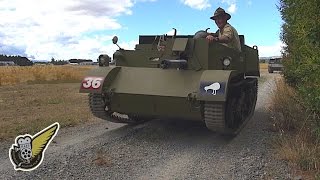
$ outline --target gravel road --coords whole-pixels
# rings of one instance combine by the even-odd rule
[[[265,108],[274,79],[279,74],[262,74],[265,80],[260,82],[257,106],[253,117],[236,138],[228,138],[208,131],[202,123],[198,122],[168,120],[154,120],[140,125],[132,126],[110,123],[98,119],[89,124],[81,125],[74,127],[60,129],[57,136],[47,149],[44,160],[36,170],[29,172],[15,171],[8,157],[8,151],[13,141],[0,143],[0,179],[74,179],[78,178],[85,179],[238,179],[290,179],[289,169],[286,163],[274,157],[270,143],[275,134],[268,130],[268,120],[269,116]]]

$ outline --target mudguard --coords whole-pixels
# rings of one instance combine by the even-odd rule
[[[199,84],[199,89],[197,95],[197,100],[204,101],[219,101],[221,102],[226,101],[227,95],[228,85],[233,71],[231,70],[206,70],[202,73]]]
[[[84,77],[81,83],[80,89],[79,92],[82,93],[102,93],[103,89],[103,87],[107,87],[110,86],[110,85],[120,71],[121,67],[115,67],[117,66],[112,67],[108,66],[110,67],[106,67],[102,68],[100,67],[92,70],[88,72],[87,76]]]

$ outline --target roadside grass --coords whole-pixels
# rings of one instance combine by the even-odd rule
[[[268,64],[266,63],[259,63],[260,73],[260,74],[265,73],[267,73]],[[260,84],[264,83],[267,79],[265,76],[261,75],[258,79],[258,81]]]
[[[18,135],[28,133],[32,135],[55,122],[60,122],[61,127],[72,126],[81,123],[89,122],[92,116],[89,110],[87,94],[82,94],[78,93],[80,83],[63,83],[61,84],[23,84],[12,86],[6,86],[0,87],[0,110],[1,114],[0,119],[0,140],[5,140],[9,138],[13,138]]]
[[[264,76],[260,76],[258,79],[258,83],[260,84],[264,84],[262,83],[266,82],[267,78]]]
[[[299,97],[295,90],[287,85],[281,77],[276,82],[276,87],[272,94],[269,109],[272,115],[273,130],[279,132],[279,135],[273,142],[276,154],[279,158],[289,161],[292,165],[296,172],[292,172],[312,179],[315,178],[320,178],[320,141],[315,132],[316,127],[315,122],[319,120],[319,116],[311,112],[305,107],[303,102]]]
[[[48,65],[46,66],[6,66],[0,67],[0,86],[9,85],[13,85],[23,83],[49,83],[74,82],[78,82],[84,75],[84,73],[95,66],[72,66],[68,65],[58,66]]]
[[[59,122],[62,127],[69,126],[73,126],[77,124],[86,122],[90,120],[92,116],[89,110],[87,94],[79,94],[80,82],[88,70],[94,68],[93,66],[32,66],[30,67],[0,67],[0,110],[1,114],[0,119],[0,140],[3,140],[27,133],[32,135],[55,122]]]
[[[267,70],[268,68],[268,63],[259,63],[260,70]]]

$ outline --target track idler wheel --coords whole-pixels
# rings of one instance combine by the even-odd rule
[[[94,116],[111,122],[118,123],[136,124],[141,123],[146,121],[145,117],[140,119],[137,115],[128,115],[121,113],[112,111],[109,107],[109,100],[107,95],[95,93],[89,93],[89,103],[90,109],[92,113]]]

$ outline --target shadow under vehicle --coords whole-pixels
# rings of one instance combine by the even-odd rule
[[[273,58],[269,60],[268,67],[268,71],[269,73],[273,73],[275,71],[283,71],[284,66],[283,66],[282,62],[282,58]]]
[[[176,28],[174,35],[139,35],[139,41],[134,50],[124,50],[117,44],[118,38],[114,37],[112,42],[120,48],[112,55],[116,66],[110,66],[109,61],[103,61],[98,68],[91,70],[81,82],[80,93],[89,93],[89,103],[92,114],[99,118],[118,123],[138,123],[155,118],[176,118],[186,120],[202,121],[208,129],[223,134],[236,135],[240,130],[253,115],[257,98],[257,78],[260,77],[258,51],[257,46],[251,47],[244,44],[244,36],[240,34],[242,53],[218,43],[209,43],[205,38],[208,33],[202,30],[193,35],[176,35]],[[98,59],[105,58],[102,54]]]

